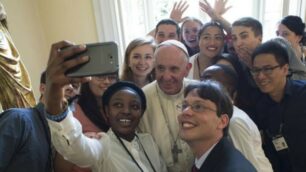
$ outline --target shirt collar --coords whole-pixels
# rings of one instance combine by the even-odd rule
[[[215,147],[218,142],[216,143],[212,146],[210,146],[212,147],[208,149],[199,159],[195,158],[195,165],[197,169],[200,169],[202,165],[207,158],[210,153],[214,147]]]

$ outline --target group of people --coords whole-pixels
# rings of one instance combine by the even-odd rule
[[[200,9],[211,17],[212,21],[203,23],[198,19],[191,17],[181,18],[188,6],[187,2],[175,3],[169,19],[163,19],[156,26],[155,30],[150,33],[152,37],[142,37],[132,40],[126,49],[121,73],[114,72],[92,77],[70,78],[64,74],[70,68],[88,61],[89,57],[64,60],[87,49],[84,45],[76,45],[67,41],[60,41],[52,45],[46,71],[42,73],[40,90],[41,96],[38,104],[34,107],[29,103],[33,100],[25,97],[32,94],[30,89],[25,91],[28,85],[26,70],[19,70],[18,78],[24,75],[25,79],[16,78],[8,80],[0,80],[0,87],[5,86],[2,82],[26,82],[15,87],[7,86],[5,90],[18,90],[18,94],[11,91],[2,92],[10,97],[16,99],[21,95],[20,101],[16,101],[16,107],[3,112],[0,116],[0,171],[19,171],[23,170],[40,171],[105,171],[180,172],[193,171],[228,172],[244,171],[277,172],[298,172],[306,170],[306,133],[306,112],[303,106],[306,101],[306,73],[305,59],[306,48],[302,45],[305,25],[298,16],[286,16],[279,22],[276,33],[277,37],[262,43],[262,25],[258,20],[248,17],[242,17],[231,24],[221,16],[230,8],[226,6],[226,0],[216,0],[214,9],[206,0],[200,3]],[[8,67],[13,67],[6,58],[15,59],[19,68],[24,69],[15,52],[3,51],[1,46],[1,72],[11,72]],[[6,26],[1,18],[1,33],[5,36],[0,42],[12,41]],[[8,100],[4,101],[5,96],[1,98],[2,108],[9,109]],[[24,106],[18,106],[20,102],[29,104]],[[17,108],[30,106],[34,108]]]

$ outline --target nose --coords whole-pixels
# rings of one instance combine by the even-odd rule
[[[146,60],[145,61],[145,57],[141,57],[139,61],[140,64],[145,64]]]
[[[183,109],[182,110],[182,115],[185,116],[191,116],[192,114],[191,106],[188,106]]]
[[[111,82],[111,81],[107,75],[105,79],[103,82],[103,84],[110,84]]]
[[[265,76],[262,71],[259,71],[254,77],[255,80],[261,80],[265,78]]]
[[[233,43],[234,47],[239,48],[243,45],[243,41],[239,38],[235,38],[237,39],[233,40]]]
[[[130,114],[130,107],[128,106],[124,106],[123,105],[122,110],[121,112],[125,114]]]

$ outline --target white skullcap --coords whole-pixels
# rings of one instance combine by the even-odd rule
[[[160,47],[167,45],[172,45],[180,49],[186,54],[186,55],[188,59],[189,55],[187,49],[185,45],[179,41],[175,40],[167,40],[163,42],[158,45],[156,49],[158,49]]]

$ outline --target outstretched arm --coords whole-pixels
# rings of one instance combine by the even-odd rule
[[[227,33],[229,36],[231,32],[231,24],[225,19],[224,19],[222,15],[226,13],[231,7],[231,6],[226,7],[227,1],[228,0],[215,0],[214,8],[210,7],[212,6],[206,1],[208,0],[203,0],[205,1],[200,2],[202,1],[199,2],[200,9],[211,17],[211,19],[220,23]]]
[[[88,61],[88,57],[85,56],[68,60],[65,59],[85,50],[85,45],[79,45],[77,46],[72,43],[66,41],[62,41],[52,45],[46,73],[47,75],[45,97],[46,95],[46,110],[48,118],[53,120],[48,120],[52,137],[52,142],[58,152],[70,161],[80,166],[91,166],[98,158],[99,160],[102,150],[102,145],[99,140],[87,138],[86,136],[82,134],[82,127],[78,120],[73,117],[72,112],[68,109],[64,93],[64,86],[73,83],[85,82],[89,80],[89,78],[75,78],[67,77],[65,74],[68,69]],[[59,119],[52,119],[57,117],[62,117]]]

